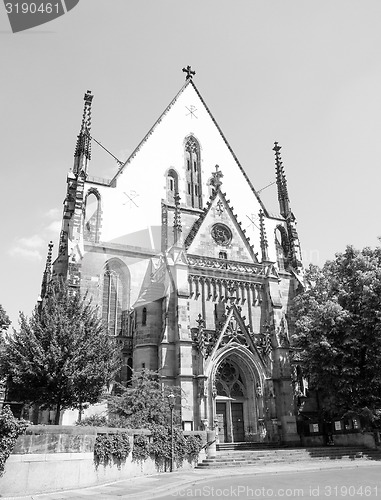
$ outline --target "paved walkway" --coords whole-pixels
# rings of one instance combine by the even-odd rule
[[[118,500],[142,500],[167,496],[171,499],[171,494],[185,486],[193,485],[213,478],[244,475],[261,475],[302,472],[332,469],[346,469],[366,467],[378,467],[381,476],[381,463],[377,461],[365,460],[346,461],[334,460],[319,461],[283,464],[285,463],[236,467],[228,467],[217,469],[197,469],[186,471],[180,471],[140,477],[115,482],[108,484],[85,488],[21,497],[1,497],[1,500],[27,499],[32,500]]]

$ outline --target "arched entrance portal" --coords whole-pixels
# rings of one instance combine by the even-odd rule
[[[228,356],[223,359],[215,370],[215,419],[218,429],[218,434],[217,438],[220,443],[229,442],[243,442],[255,436],[258,432],[258,380],[255,379],[251,370],[247,370],[246,364],[236,356]]]
[[[245,438],[244,413],[244,405],[247,399],[246,395],[244,379],[239,367],[232,360],[226,359],[220,364],[216,374],[216,381],[215,385],[217,393],[216,398],[216,416],[219,433],[219,440],[221,443],[229,441],[238,442],[243,442]]]

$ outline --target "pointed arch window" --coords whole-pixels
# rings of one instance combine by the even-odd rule
[[[107,330],[110,335],[128,335],[129,331],[127,317],[128,319],[129,295],[130,282],[128,269],[122,262],[117,259],[113,259],[106,264],[103,277],[102,312],[102,318]]]
[[[174,204],[175,202],[175,195],[177,191],[178,193],[178,176],[177,172],[173,169],[170,169],[167,174],[167,199],[168,203]]]
[[[100,195],[98,191],[94,189],[90,189],[87,194],[85,199],[84,220],[84,240],[94,242],[99,242],[100,218],[101,211],[100,206]]]
[[[187,138],[185,145],[186,177],[186,201],[187,205],[196,208],[202,208],[202,199],[201,176],[200,146],[197,140],[192,136]]]
[[[288,258],[289,252],[289,241],[286,230],[282,225],[278,225],[275,230],[275,238],[277,258],[278,266],[280,270],[284,270],[287,265]]]
[[[142,311],[142,326],[146,326],[147,320],[147,309],[145,306]]]

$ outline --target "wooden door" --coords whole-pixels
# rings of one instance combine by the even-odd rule
[[[243,403],[231,403],[232,424],[233,438],[233,442],[244,442],[245,438],[244,431],[243,406]]]
[[[226,411],[226,403],[216,403],[216,415],[218,423],[218,430],[219,442],[221,443],[226,443],[227,433]]]

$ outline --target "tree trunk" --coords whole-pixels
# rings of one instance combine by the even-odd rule
[[[39,412],[39,407],[37,404],[33,404],[32,407],[32,413],[31,420],[32,418],[32,423],[36,425],[36,424],[40,423],[38,422]]]
[[[55,416],[54,425],[59,425],[60,420],[61,406],[60,402],[58,402],[56,408],[56,412]]]

